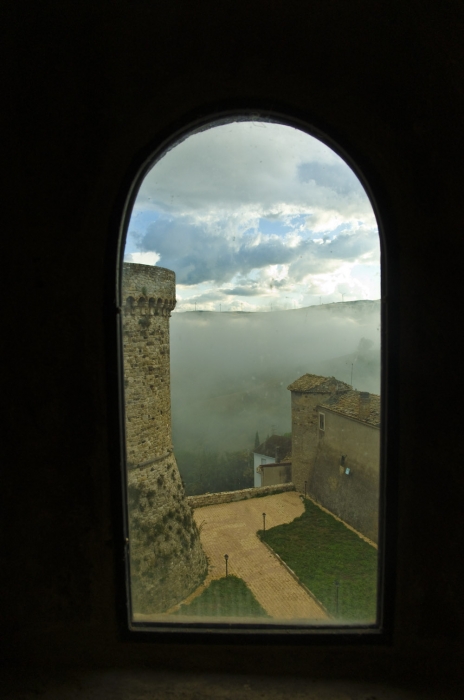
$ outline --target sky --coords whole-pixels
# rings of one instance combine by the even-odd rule
[[[359,181],[347,164],[326,145],[298,129],[278,124],[248,121],[216,126],[190,136],[165,153],[147,174],[139,190],[130,219],[124,257],[126,261],[161,266],[176,271],[177,311],[268,311],[298,308],[335,302],[380,298],[380,251],[377,224],[370,202]]]

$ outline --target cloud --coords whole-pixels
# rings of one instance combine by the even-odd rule
[[[244,286],[238,286],[233,288],[223,289],[221,291],[224,295],[239,296],[258,296],[266,293],[266,290],[253,284],[248,287]]]
[[[145,234],[140,240],[140,246],[144,252],[131,255],[134,262],[134,256],[157,254],[162,265],[175,270],[178,284],[195,285],[203,282],[226,283],[239,274],[245,277],[253,271],[278,265],[290,265],[289,277],[298,280],[308,274],[332,269],[336,261],[354,261],[368,254],[375,256],[378,252],[378,234],[370,229],[360,228],[353,231],[345,230],[332,238],[318,243],[310,237],[295,239],[292,232],[279,236],[275,234],[267,235],[254,232],[230,238],[218,232],[218,225],[211,231],[208,226],[200,227],[192,218],[188,216],[167,219],[162,217],[149,226]],[[250,287],[249,279],[246,284]]]
[[[316,186],[327,188],[336,192],[336,193],[345,195],[349,193],[354,193],[358,196],[365,197],[364,190],[354,172],[343,163],[332,164],[328,163],[312,162],[306,162],[298,165],[298,177],[301,182],[306,183],[313,181]]]
[[[126,259],[160,265],[175,270],[178,284],[190,290],[182,303],[195,300],[210,304],[222,300],[231,305],[237,304],[237,297],[249,297],[255,308],[269,304],[269,295],[277,302],[277,295],[295,294],[302,303],[310,303],[309,296],[329,287],[337,293],[337,283],[348,285],[351,292],[377,297],[378,276],[373,284],[367,282],[367,275],[373,275],[379,262],[379,242],[375,218],[369,200],[358,179],[344,161],[321,142],[296,129],[277,124],[241,122],[221,125],[190,136],[167,152],[148,173],[137,196],[126,247],[130,252]],[[348,283],[346,274],[359,276],[358,281]]]
[[[191,136],[166,153],[146,176],[138,195],[135,209],[152,208],[165,214],[183,213],[198,216],[213,212],[215,216],[232,214],[238,207],[261,216],[281,218],[304,211],[308,212],[330,208],[346,216],[356,215],[359,219],[369,214],[371,210],[368,199],[353,172],[330,148],[300,130],[276,124],[258,124],[251,122],[240,122],[216,127]]]
[[[353,262],[369,253],[378,253],[379,243],[379,238],[376,230],[360,228],[352,232],[343,232],[331,239],[329,239],[315,248],[315,255],[319,260],[326,259],[335,259]]]
[[[144,251],[128,253],[124,258],[125,262],[129,262],[154,266],[160,260],[160,256],[157,252],[148,250],[150,251]]]
[[[215,291],[211,291],[189,297],[184,299],[182,296],[182,303],[187,303],[192,305],[195,303],[218,302],[223,299],[223,294],[221,290],[217,290]]]
[[[228,282],[237,274],[245,275],[257,268],[289,262],[296,257],[298,249],[287,244],[284,236],[240,235],[231,238],[221,234],[217,225],[211,230],[208,226],[201,227],[189,216],[168,219],[160,219],[150,226],[140,241],[140,247],[145,251],[155,251],[160,257],[162,265],[175,270],[178,282],[182,284],[198,284],[209,280],[218,283]]]

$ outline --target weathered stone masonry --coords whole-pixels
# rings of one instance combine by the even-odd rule
[[[305,493],[305,483],[308,487],[311,479],[319,443],[319,431],[317,406],[335,394],[344,393],[352,387],[331,377],[327,378],[307,373],[291,384],[288,388],[291,392],[292,430],[292,480],[298,492]]]
[[[292,394],[292,475],[296,490],[306,493],[338,517],[374,542],[378,541],[380,428],[380,397],[357,391],[334,378],[305,374],[288,387]],[[320,414],[324,415],[324,428],[320,424]]]
[[[175,273],[167,269],[125,262],[123,269],[123,329],[126,436],[131,584],[133,611],[140,613],[163,612],[189,595],[203,580],[207,571],[207,564],[190,506],[187,502],[172,447],[171,428],[169,318],[175,304]]]

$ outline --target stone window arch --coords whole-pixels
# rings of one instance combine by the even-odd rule
[[[175,608],[174,598],[181,596],[186,600],[201,584],[201,577],[207,575],[207,558],[201,544],[201,531],[185,494],[181,476],[178,471],[170,439],[170,401],[152,413],[148,409],[152,395],[141,395],[131,397],[126,406],[139,407],[130,419],[131,427],[126,420],[126,444],[131,443],[130,432],[139,423],[138,445],[127,458],[128,500],[137,511],[132,523],[129,513],[127,524],[131,549],[127,551],[132,580],[132,590],[138,589],[138,601],[148,600],[158,584],[146,583],[155,569],[160,570],[159,605],[152,606],[153,617]],[[170,270],[156,265],[151,271],[152,278],[147,281],[147,271],[141,263],[125,262],[122,274],[122,289],[144,285],[145,292],[136,305],[142,310],[148,301],[149,308],[164,310],[158,320],[159,327],[139,325],[136,330],[143,340],[134,340],[135,331],[130,329],[132,318],[123,319],[123,330],[132,341],[142,343],[138,348],[140,354],[146,357],[164,357],[169,363],[169,318],[176,305],[176,286],[165,287]],[[143,164],[138,174],[137,187],[142,183],[145,175],[169,151],[175,151],[176,145],[187,141],[189,137],[208,129],[241,121],[254,121],[258,124],[274,123],[302,131],[319,139],[321,144],[328,144],[353,167],[353,161],[326,136],[300,122],[282,116],[242,113],[192,125],[157,147]],[[154,396],[161,386],[166,396],[169,389],[169,368],[148,360],[149,379],[147,374],[143,382],[130,382],[129,386],[142,385],[149,388]],[[367,625],[348,622],[348,626],[362,632],[377,633],[382,629],[381,608],[382,591],[379,578],[377,612],[377,619]],[[309,167],[301,170],[303,181],[312,182],[325,177],[321,169]],[[361,180],[372,205],[378,224],[379,218],[373,195],[360,170],[355,168],[356,175]],[[321,625],[309,622],[304,628],[307,633],[340,626],[331,621]],[[143,617],[151,614],[146,607],[144,612],[138,613],[138,619],[131,618],[136,630]],[[182,561],[183,552],[195,550],[194,563]],[[301,625],[288,622],[287,629],[301,632]],[[346,376],[337,376],[334,386],[339,387],[346,380]],[[183,625],[170,618],[168,624],[180,630]],[[171,506],[166,506],[167,486],[173,487],[167,498],[172,498]],[[131,193],[130,210],[136,199],[136,186]],[[157,630],[162,621],[153,619],[149,620]],[[334,188],[343,192],[344,182],[337,182]],[[340,451],[337,452],[336,468],[340,470]],[[174,569],[173,560],[177,566],[175,577],[168,578]],[[265,623],[269,631],[275,630],[275,626]],[[142,534],[148,528],[151,534],[145,538]],[[149,517],[139,514],[141,504],[143,514],[152,513]],[[149,552],[144,550],[151,536]],[[347,292],[340,293],[343,304]],[[173,584],[174,579],[178,589],[185,589],[179,593]],[[288,466],[278,473],[288,473]],[[306,498],[307,480],[303,490]],[[384,243],[380,232],[380,247]],[[325,179],[322,187],[329,186]],[[162,434],[169,437],[163,442]],[[158,336],[165,340],[153,340]],[[127,221],[123,226],[127,231]],[[138,547],[138,555],[133,554]]]
[[[135,299],[131,296],[130,296],[126,298],[125,303],[125,310],[127,313],[131,313],[134,311],[135,305]]]

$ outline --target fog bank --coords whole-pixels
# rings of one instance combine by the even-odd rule
[[[255,313],[198,311],[173,313],[171,321],[171,373],[173,440],[175,449],[203,450],[235,450],[252,448],[257,430],[261,440],[273,432],[282,433],[291,431],[290,396],[287,386],[301,375],[308,372],[336,377],[360,390],[380,393],[380,301],[356,301],[323,305],[291,310]]]

